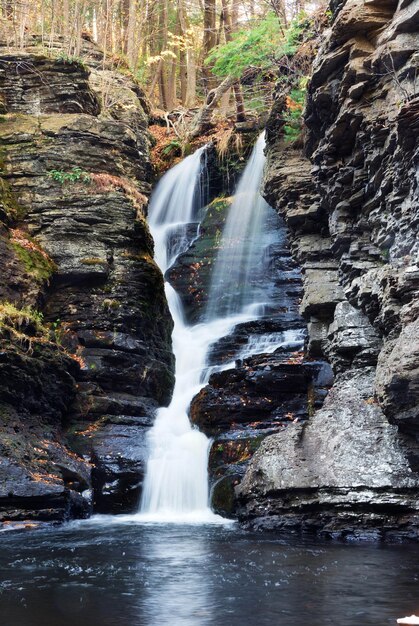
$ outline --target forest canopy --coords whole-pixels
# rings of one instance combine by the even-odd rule
[[[266,106],[269,94],[263,74],[274,70],[280,59],[293,54],[307,31],[307,17],[313,14],[322,4],[321,0],[309,2],[304,0],[16,0],[1,0],[1,27],[11,43],[22,47],[35,44],[54,54],[57,50],[68,59],[83,59],[85,40],[97,43],[103,50],[105,63],[112,62],[124,71],[130,71],[142,85],[153,106],[169,112],[177,107],[193,108],[202,104],[208,93],[228,77],[228,89],[223,91],[221,105],[225,111],[234,104],[242,112],[246,106],[255,109]],[[250,72],[253,80],[242,80]]]

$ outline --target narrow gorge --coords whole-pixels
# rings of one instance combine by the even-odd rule
[[[178,56],[189,72],[195,34],[178,3],[179,23],[158,53],[149,42],[150,60],[132,65],[129,32],[121,54],[99,43],[101,12],[93,8],[92,31],[79,30],[77,56],[67,54],[68,34],[52,29],[47,41],[34,25],[13,26],[6,6],[0,34],[0,537],[5,537],[0,586],[0,617],[6,626],[69,626],[80,616],[80,626],[230,625],[284,623],[352,626],[391,623],[405,611],[417,614],[419,514],[419,162],[419,0],[334,0],[301,4],[299,16],[280,2],[274,11],[244,2],[230,16],[227,1],[220,4],[218,39],[199,72],[197,103],[160,108],[153,99],[156,90],[164,94],[163,79],[185,81],[182,70],[161,70]],[[276,66],[256,72],[261,37],[268,40],[279,18],[285,44]],[[240,74],[233,74],[250,47],[235,48],[248,27],[255,57]],[[169,29],[174,6],[158,20]],[[121,12],[121,28],[129,28],[128,14]],[[258,106],[245,108],[250,90]],[[47,608],[49,592],[54,595],[54,609]],[[133,5],[141,14],[148,2]],[[209,14],[205,3],[203,31]]]

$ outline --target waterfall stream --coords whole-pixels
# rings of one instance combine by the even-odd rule
[[[238,323],[256,319],[263,312],[266,296],[260,286],[260,260],[271,236],[265,226],[266,211],[272,211],[259,194],[265,158],[263,153],[265,142],[263,133],[257,142],[240,181],[235,198],[229,212],[213,276],[208,309],[205,322],[194,325],[186,324],[181,299],[169,283],[165,283],[166,296],[174,322],[172,341],[176,361],[174,393],[170,405],[159,409],[149,436],[150,455],[148,460],[140,512],[142,520],[163,522],[184,521],[212,522],[225,521],[210,510],[209,503],[207,463],[211,440],[192,426],[187,413],[192,399],[205,384],[214,368],[206,368],[207,353],[212,344],[229,333]],[[204,147],[182,161],[162,177],[153,194],[149,210],[149,226],[155,242],[155,258],[164,274],[178,255],[185,251],[199,232],[199,222],[205,200],[201,191],[206,148]],[[254,350],[258,352],[261,342],[255,341]],[[275,341],[271,337],[269,349]],[[278,337],[278,343],[285,340]]]
[[[223,232],[220,249],[214,267],[208,304],[207,316],[209,320],[219,317],[230,317],[245,310],[249,306],[262,304],[267,297],[263,290],[263,252],[269,245],[272,235],[267,228],[267,217],[272,210],[260,194],[265,158],[264,154],[265,140],[265,133],[261,133],[258,139],[238,184]]]

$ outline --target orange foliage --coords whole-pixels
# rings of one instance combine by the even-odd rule
[[[139,192],[134,183],[125,178],[116,176],[106,173],[94,173],[89,176],[91,176],[91,180],[96,186],[99,191],[105,192],[113,190],[121,190],[131,199],[135,207],[143,213],[143,207],[147,204],[148,200],[146,196],[140,192]]]
[[[23,248],[31,252],[35,252],[40,254],[50,263],[52,263],[51,259],[45,251],[38,245],[33,241],[29,240],[27,233],[20,229],[10,229],[11,237],[11,242],[17,244]]]
[[[287,108],[291,111],[300,110],[304,109],[302,104],[300,104],[294,100],[288,95],[286,97],[286,104]]]

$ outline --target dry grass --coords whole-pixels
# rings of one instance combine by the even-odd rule
[[[93,173],[91,176],[91,181],[96,187],[99,192],[108,192],[114,190],[121,191],[130,199],[137,211],[137,216],[140,218],[145,218],[145,213],[144,208],[148,202],[148,198],[138,190],[133,182],[126,178],[120,177],[106,173]]]
[[[57,328],[54,332],[44,324],[42,313],[29,306],[19,308],[7,301],[0,303],[0,340],[5,339],[11,343],[17,348],[25,353],[30,355],[33,351],[34,345],[39,344],[48,345],[67,357],[77,362],[82,369],[86,368],[86,364],[79,353],[75,354],[69,352],[57,342]]]

